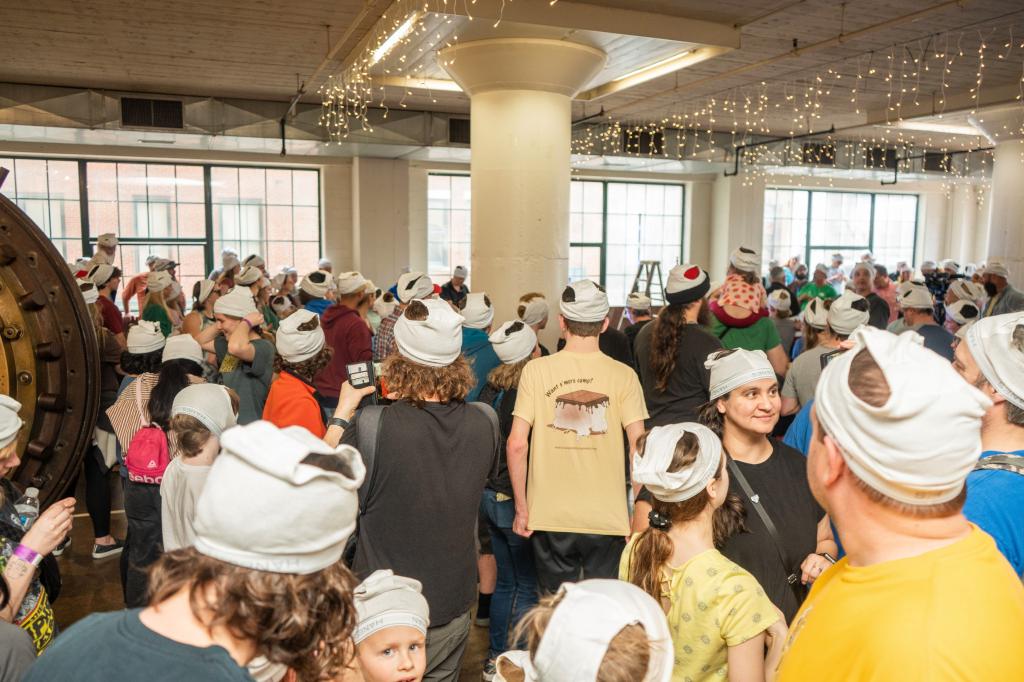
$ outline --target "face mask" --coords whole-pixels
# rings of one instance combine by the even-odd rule
[[[988,282],[983,284],[985,290],[990,299],[998,294],[995,284],[991,282]]]

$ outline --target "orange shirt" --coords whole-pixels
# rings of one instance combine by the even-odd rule
[[[315,389],[298,378],[285,372],[281,372],[271,385],[264,407],[263,418],[281,428],[292,426],[300,426],[305,428],[318,438],[323,438],[326,433],[326,428],[323,418],[323,412],[314,394]]]

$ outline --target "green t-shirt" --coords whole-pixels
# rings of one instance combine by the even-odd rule
[[[729,328],[722,324],[713,314],[708,329],[710,333],[721,340],[723,347],[730,349],[761,350],[766,352],[775,347],[781,345],[781,339],[772,319],[766,317],[760,319],[748,328]]]
[[[822,300],[829,300],[838,298],[838,294],[832,285],[827,283],[820,287],[812,281],[800,288],[797,295],[798,299],[804,296],[809,296],[812,298],[818,298]],[[801,310],[810,302],[809,298],[801,302]]]
[[[161,331],[165,337],[170,336],[173,330],[172,322],[166,310],[158,304],[151,304],[144,310],[141,320],[157,322],[160,324]]]

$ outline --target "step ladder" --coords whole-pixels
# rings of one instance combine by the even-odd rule
[[[652,308],[664,306],[664,291],[660,264],[659,260],[644,260],[639,263],[630,293],[642,292],[651,299]],[[620,330],[628,323],[624,310],[617,326]]]

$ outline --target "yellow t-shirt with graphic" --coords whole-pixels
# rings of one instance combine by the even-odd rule
[[[739,645],[758,635],[779,620],[780,614],[752,575],[714,549],[708,549],[681,565],[663,570],[662,592],[671,596],[667,617],[673,640],[675,659],[672,682],[692,682],[698,680],[728,680],[728,647]],[[620,560],[619,579],[629,581],[633,547],[639,536],[635,536],[626,547]]]
[[[527,487],[530,530],[626,536],[630,533],[626,491],[626,456],[623,433],[625,426],[648,418],[639,378],[632,368],[599,352],[583,353],[562,351],[553,355],[532,360],[525,366],[520,380],[514,414],[532,425]]]
[[[820,577],[792,623],[778,674],[777,682],[844,682],[851,680],[878,682],[992,682],[1024,679],[1024,587],[991,538],[972,524],[970,535],[946,547],[912,557],[865,567],[852,567],[845,557]]]

